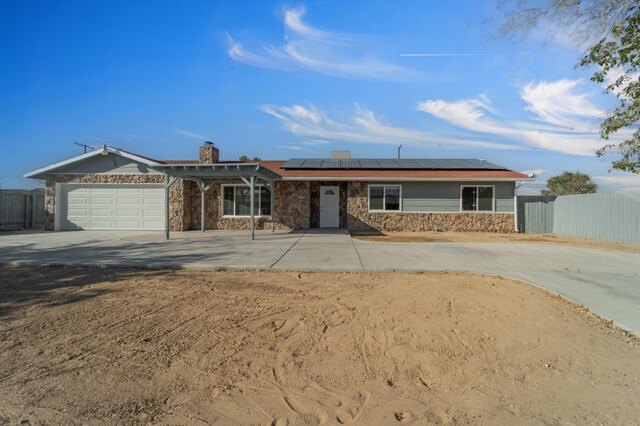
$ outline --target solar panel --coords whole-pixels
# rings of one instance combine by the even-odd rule
[[[342,160],[340,161],[341,165],[341,168],[353,169],[357,169],[362,168],[362,167],[359,160]]]
[[[341,168],[340,160],[328,159],[324,159],[321,168],[326,169],[337,169]]]
[[[353,159],[345,160],[323,159],[291,159],[280,166],[284,169],[377,169],[398,170],[398,169],[409,170],[507,170],[507,168],[487,162],[487,161],[475,159]]]
[[[390,159],[378,159],[377,162],[379,166],[377,167],[379,168],[392,169],[397,168],[396,162],[394,160]]]
[[[370,169],[374,169],[379,167],[379,165],[376,160],[364,159],[360,159],[362,160],[357,160],[359,164],[359,168]]]
[[[288,167],[293,168],[298,168],[302,166],[305,160],[303,159],[290,159],[285,163]]]
[[[435,161],[435,167],[438,168],[446,169],[459,168],[466,168],[467,166],[465,161],[464,160],[450,159],[439,159]]]
[[[303,164],[301,168],[322,168],[322,165],[324,160],[320,159],[306,159]]]

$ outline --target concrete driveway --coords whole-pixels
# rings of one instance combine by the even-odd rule
[[[171,240],[165,241],[162,233],[146,232],[115,232],[84,231],[76,232],[0,234],[0,263],[14,263],[133,266],[140,267],[231,268],[302,270],[370,271],[462,271],[501,275],[526,281],[569,298],[614,321],[627,330],[640,334],[640,254],[543,244],[519,243],[393,243],[356,240],[344,231],[296,233],[257,231],[255,241],[250,241],[246,231],[221,231],[173,233]]]

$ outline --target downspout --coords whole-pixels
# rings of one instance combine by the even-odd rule
[[[518,233],[520,232],[518,225],[518,209],[517,190],[526,182],[521,180],[520,184],[516,184],[514,190],[514,222],[515,232]]]

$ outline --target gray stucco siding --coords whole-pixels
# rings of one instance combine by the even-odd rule
[[[409,212],[460,212],[460,187],[464,185],[491,185],[495,187],[495,212],[506,212],[510,213],[514,211],[514,196],[515,182],[447,182],[421,181],[411,182],[404,181],[402,182],[372,182],[371,184],[389,185],[392,184],[402,186],[402,211]]]
[[[149,169],[147,165],[119,155],[110,154],[105,156],[101,155],[94,156],[74,163],[63,166],[48,173],[63,174],[102,174],[106,173],[113,174],[118,174],[159,173]]]

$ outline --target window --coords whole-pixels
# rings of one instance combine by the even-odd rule
[[[461,186],[461,211],[494,211],[494,186]]]
[[[250,205],[250,188],[246,185],[223,185],[223,216],[250,216],[251,212]],[[255,216],[271,216],[271,194],[268,187],[261,185],[256,185],[254,191],[254,203],[253,210]]]
[[[401,185],[369,185],[369,211],[401,211]]]

